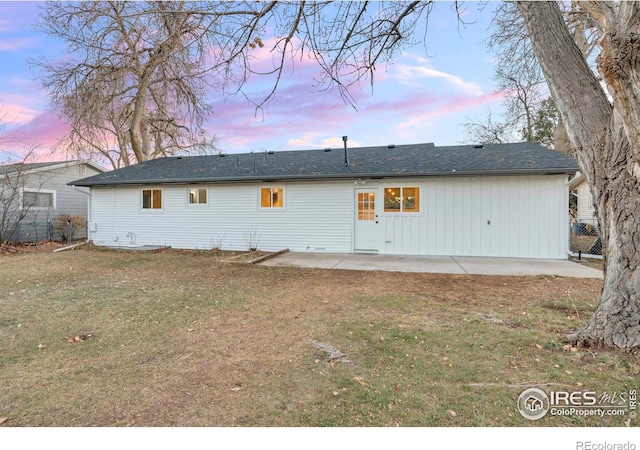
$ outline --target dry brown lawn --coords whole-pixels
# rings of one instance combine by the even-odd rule
[[[602,281],[547,277],[504,277],[325,270],[221,264],[213,252],[163,251],[155,254],[84,249],[63,252],[0,256],[0,339],[3,344],[0,362],[0,414],[5,426],[509,426],[622,425],[622,418],[547,417],[535,423],[523,419],[516,410],[516,399],[525,386],[553,383],[571,389],[622,391],[638,376],[639,365],[636,357],[605,351],[563,348],[559,336],[587,320],[596,303]],[[331,360],[319,343],[340,352],[340,357]]]

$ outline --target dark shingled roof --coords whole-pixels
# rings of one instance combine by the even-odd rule
[[[70,183],[77,186],[101,186],[143,184],[241,182],[271,180],[295,180],[350,179],[362,177],[387,177],[534,174],[573,174],[579,169],[574,159],[534,143],[488,144],[481,147],[470,145],[437,147],[430,143],[409,145],[348,148],[349,167],[344,165],[344,149],[267,152],[242,154],[160,158],[83,179]]]

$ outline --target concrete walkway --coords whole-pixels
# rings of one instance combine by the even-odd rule
[[[265,261],[259,264],[267,266],[288,266],[331,269],[362,270],[373,270],[407,272],[463,274],[521,276],[552,275],[565,277],[586,278],[603,278],[603,272],[568,260],[509,258],[476,257],[426,256],[400,256],[349,254],[309,253],[287,252],[276,257]]]

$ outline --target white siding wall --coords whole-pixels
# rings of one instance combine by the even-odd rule
[[[90,238],[98,245],[120,246],[131,243],[127,233],[135,233],[135,245],[165,245],[177,248],[205,249],[214,247],[222,239],[222,249],[247,249],[246,236],[255,231],[259,240],[258,248],[268,250],[353,252],[354,212],[354,184],[350,181],[334,182],[296,182],[276,184],[197,185],[192,187],[208,187],[209,204],[205,206],[188,205],[188,186],[148,186],[163,189],[163,211],[141,210],[141,187],[92,188],[91,221],[96,227]],[[387,254],[495,256],[514,257],[566,258],[568,235],[568,193],[565,176],[533,176],[529,177],[465,177],[368,181],[363,187],[376,190],[379,207],[379,252]],[[383,187],[420,186],[421,208],[418,214],[385,214],[382,209]],[[281,186],[285,188],[285,208],[266,210],[259,208],[259,188],[265,186]]]
[[[311,251],[348,252],[352,251],[353,204],[352,195],[348,189],[354,187],[352,183],[273,183],[267,184],[210,185],[184,186],[150,186],[146,188],[159,188],[163,190],[163,211],[141,210],[141,187],[113,188],[93,188],[91,222],[95,224],[96,230],[90,238],[98,245],[127,245],[131,242],[128,233],[135,233],[135,245],[165,245],[177,248],[211,249],[221,241],[221,249],[247,250],[248,246],[247,239],[253,232],[257,238],[261,250],[275,250],[288,248],[292,251]],[[261,209],[259,188],[269,186],[277,186],[285,188],[285,208]],[[208,205],[188,205],[188,187],[208,188]]]
[[[595,218],[595,210],[593,204],[592,196],[588,185],[586,181],[584,181],[577,186],[578,198],[578,206],[577,217],[578,221],[586,221],[591,224]]]
[[[428,181],[424,194],[425,224],[426,238],[417,253],[432,255],[452,255],[557,258],[566,258],[566,248],[568,237],[567,189],[564,176],[547,176],[543,177],[511,177],[436,179]]]
[[[568,238],[568,193],[564,176],[500,177],[434,178],[418,183],[405,179],[403,183],[382,181],[381,186],[419,186],[421,190],[421,210],[419,214],[381,214],[384,235],[382,253],[416,255],[445,255],[566,258],[566,245]]]

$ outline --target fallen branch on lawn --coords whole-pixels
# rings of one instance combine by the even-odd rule
[[[496,317],[492,314],[485,315],[481,313],[477,313],[478,316],[483,320],[490,323],[494,323],[504,325],[512,329],[513,325],[511,322]]]
[[[319,341],[312,340],[310,343],[312,346],[327,353],[328,357],[327,362],[332,363],[338,361],[348,363],[352,361],[346,359],[347,355],[341,352],[341,351],[330,345]]]

